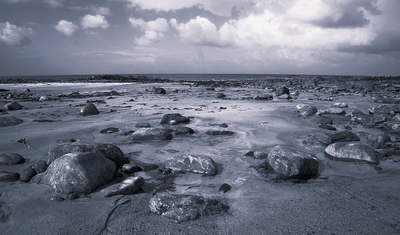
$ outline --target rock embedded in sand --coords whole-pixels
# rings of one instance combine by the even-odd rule
[[[360,141],[360,138],[354,133],[348,130],[332,133],[325,134],[330,137],[332,142],[345,142],[356,141]]]
[[[116,187],[114,190],[106,194],[105,197],[109,197],[117,195],[130,195],[134,194],[143,186],[145,182],[144,178],[140,176],[134,177],[133,176],[127,178],[120,183],[114,186],[109,186],[113,188]]]
[[[230,136],[235,134],[236,133],[232,131],[222,130],[223,131],[219,130],[209,130],[205,132],[207,133],[205,134],[213,136],[221,135]]]
[[[40,102],[48,101],[50,99],[46,96],[41,96],[39,99]]]
[[[25,160],[20,154],[14,153],[0,153],[0,165],[16,165],[25,162]]]
[[[48,155],[49,157],[48,162],[49,164],[58,158],[68,153],[77,153],[92,152],[100,155],[114,162],[118,168],[120,166],[124,157],[124,154],[120,148],[116,146],[111,144],[99,143],[73,143],[69,144],[63,144],[55,146],[49,150]]]
[[[7,103],[3,108],[3,110],[7,110],[11,111],[15,110],[19,110],[23,108],[23,106],[16,102],[9,102],[11,103]]]
[[[133,160],[128,163],[124,164],[122,167],[122,171],[124,172],[131,173],[141,171],[148,171],[156,169],[160,167],[156,164],[148,163],[137,160]]]
[[[342,102],[339,102],[332,104],[332,107],[345,108],[349,107],[348,106],[346,103]]]
[[[19,180],[20,176],[21,175],[17,172],[0,171],[0,182],[13,182]]]
[[[359,142],[342,142],[340,143],[334,143],[330,145],[326,148],[324,152],[327,157],[334,160],[343,161],[351,161],[366,162],[374,164],[379,164],[379,159],[375,150],[369,146],[363,144]]]
[[[96,106],[92,103],[91,102],[87,102],[85,106],[80,110],[80,114],[84,116],[97,115],[100,113]]]
[[[149,128],[152,126],[148,123],[138,123],[134,125],[136,126],[134,127],[139,128]]]
[[[328,114],[341,115],[345,115],[346,113],[346,111],[341,108],[335,107],[331,107],[333,108],[329,108],[318,113],[319,115],[324,114]]]
[[[175,135],[182,135],[193,134],[194,132],[195,131],[191,128],[189,127],[185,127],[181,126],[177,128],[176,128],[174,132]]]
[[[273,100],[273,95],[269,94],[265,94],[267,95],[258,95],[254,96],[254,100]]]
[[[169,130],[160,128],[141,128],[133,133],[130,137],[131,140],[137,141],[156,140],[161,140],[159,141],[167,140],[171,140],[173,137]]]
[[[166,94],[166,90],[163,88],[154,88],[154,93],[157,94]]]
[[[316,112],[317,114],[317,108],[313,106],[306,104],[300,104],[296,106],[296,110],[297,108],[298,110],[303,117],[306,117],[314,115]]]
[[[217,174],[217,165],[213,159],[211,157],[203,155],[183,155],[181,156],[175,156],[166,160],[165,165],[167,167],[171,169],[176,171],[180,171],[196,173],[212,176]]]
[[[109,134],[117,132],[119,132],[119,129],[114,127],[111,127],[107,128],[100,130],[100,133],[105,134]]]
[[[333,131],[336,131],[336,128],[328,124],[320,124],[319,127],[320,128]]]
[[[8,117],[0,117],[0,127],[5,127],[17,125],[23,122],[23,120],[12,116]]]
[[[36,172],[38,174],[46,171],[48,167],[47,163],[45,161],[41,160],[37,161],[32,167]]]
[[[366,143],[376,149],[381,149],[385,148],[385,144],[388,142],[390,142],[390,137],[388,134],[384,133],[380,134],[369,134],[366,139]]]
[[[189,123],[190,121],[191,120],[187,117],[180,115],[182,114],[176,113],[172,113],[174,114],[167,114],[163,115],[162,120],[161,119],[160,124],[170,124],[171,121],[175,121],[177,123],[175,124],[185,123]]]
[[[106,184],[113,178],[116,167],[115,163],[99,154],[91,152],[84,153],[70,153],[62,156],[50,164],[40,183],[52,187],[59,193],[66,195],[71,193],[82,194],[88,194],[97,188]]]
[[[164,194],[163,194],[157,195],[151,198],[149,203],[150,211],[156,214],[161,215],[178,223],[185,222],[190,220],[194,220],[202,216],[221,214],[228,212],[229,206],[222,202],[218,199],[214,198],[205,198],[201,196],[193,195]]]
[[[268,164],[273,170],[277,175],[285,179],[290,179],[294,178],[307,179],[315,177],[318,175],[318,170],[319,162],[316,156],[312,153],[304,152],[297,149],[291,147],[278,145],[270,151],[266,160]]]
[[[275,89],[276,95],[277,96],[281,96],[285,94],[289,97],[290,96],[290,92],[289,88],[288,88],[285,86],[280,86]]]
[[[29,166],[20,173],[20,180],[23,182],[28,182],[38,173],[31,167],[33,166]]]

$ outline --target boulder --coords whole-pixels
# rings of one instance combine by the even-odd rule
[[[39,161],[35,163],[32,167],[36,172],[38,174],[46,171],[48,167],[47,163],[45,161],[41,160],[39,160]]]
[[[259,151],[254,151],[253,156],[255,159],[264,159],[268,157],[268,153]]]
[[[332,107],[320,112],[320,114],[329,114],[340,115],[344,115],[346,114],[345,110],[344,110],[341,108],[336,107]]]
[[[44,102],[44,101],[48,101],[50,99],[46,96],[41,96],[39,99],[39,101]]]
[[[94,115],[98,115],[99,114],[99,110],[97,108],[93,103],[89,102],[87,102],[85,106],[80,110],[80,114],[84,116]]]
[[[235,134],[235,132],[226,130],[209,130],[205,132],[207,133],[205,134],[213,136],[220,135],[230,136]]]
[[[183,155],[181,156],[175,156],[166,160],[165,165],[167,167],[173,170],[189,172],[212,176],[217,174],[217,166],[213,159],[210,157],[203,155]]]
[[[0,171],[0,182],[13,182],[19,180],[20,176],[21,175],[17,172]]]
[[[315,114],[316,112],[317,114],[317,108],[313,106],[305,104],[301,105],[302,104],[297,105],[296,107],[302,116],[305,117],[311,116]]]
[[[226,96],[224,93],[217,93],[216,95],[216,99],[217,98],[223,99],[227,97]]]
[[[221,214],[228,212],[229,206],[222,202],[218,199],[214,198],[205,198],[201,196],[193,195],[164,194],[163,194],[157,195],[151,198],[149,203],[150,211],[156,214],[161,215],[178,223],[185,222],[190,220],[194,220],[202,216]]]
[[[332,142],[346,142],[355,141],[359,141],[360,139],[356,134],[348,130],[338,132],[325,134],[328,136],[329,136]]]
[[[134,194],[142,187],[145,182],[144,178],[140,176],[134,177],[133,176],[127,178],[120,183],[116,185],[110,186],[110,188],[104,190],[106,191],[110,189],[112,189],[112,191],[107,193],[104,197],[109,197],[117,195],[130,195]]]
[[[131,140],[138,141],[157,140],[162,140],[160,141],[167,140],[171,140],[173,137],[169,130],[160,128],[141,128],[133,133],[130,137]]]
[[[331,125],[333,124],[333,120],[331,118],[327,117],[322,117],[318,120],[318,124],[326,124]]]
[[[188,127],[181,126],[177,128],[176,128],[174,132],[175,135],[180,135],[193,134],[194,132],[194,130],[192,128]]]
[[[374,164],[378,164],[379,162],[378,156],[373,148],[363,144],[359,142],[343,142],[339,143],[334,143],[330,145],[326,148],[324,152],[327,157],[334,160],[343,161],[366,162]]]
[[[92,152],[100,155],[107,158],[115,163],[117,167],[120,166],[124,157],[124,154],[120,148],[116,146],[111,144],[97,143],[70,143],[58,145],[50,149],[48,153],[49,158],[48,161],[49,164],[58,158],[68,153],[77,153]]]
[[[327,124],[320,124],[319,127],[320,128],[333,131],[336,131],[336,128],[331,125]]]
[[[388,134],[382,133],[384,134],[369,134],[366,139],[366,143],[376,149],[381,149],[385,148],[385,144],[388,142],[390,142],[390,137]]]
[[[11,103],[7,103],[3,108],[3,110],[4,110],[8,111],[7,110],[11,111],[15,110],[19,110],[23,108],[23,106],[16,102],[9,102]]]
[[[154,88],[154,94],[166,94],[166,90],[163,88]]]
[[[106,184],[113,178],[116,167],[114,162],[104,157],[103,155],[91,152],[87,152],[83,153],[71,153],[63,155],[50,164],[40,183],[54,188],[58,193],[66,195],[71,193],[80,194],[88,194],[92,192],[97,188]]]
[[[307,179],[315,177],[318,175],[318,170],[319,162],[317,158],[313,153],[309,153],[301,151],[291,147],[278,145],[270,151],[266,160],[268,164],[273,170],[277,175],[285,179],[299,178],[300,179]]]
[[[260,95],[262,96],[258,95],[254,96],[254,100],[273,100],[273,95],[269,94],[265,94],[267,95]]]
[[[280,86],[275,89],[276,95],[276,96],[280,96],[286,94],[289,98],[290,96],[290,92],[289,88],[288,88],[285,86]]]
[[[4,127],[17,125],[23,122],[23,120],[12,116],[8,117],[2,117],[4,116],[0,117],[0,127]]]
[[[38,173],[31,167],[33,166],[29,166],[20,173],[20,180],[23,182],[28,182]]]
[[[19,164],[25,162],[25,160],[20,154],[14,153],[0,153],[0,165],[14,165]]]
[[[346,103],[342,102],[338,102],[336,103],[335,103],[331,106],[334,107],[343,108],[347,108],[348,106]]]
[[[162,119],[160,123],[161,124],[170,124],[172,120],[176,122],[176,124],[185,123],[189,123],[190,121],[191,120],[187,117],[180,115],[182,114],[176,113],[172,113],[174,114],[165,114]]]

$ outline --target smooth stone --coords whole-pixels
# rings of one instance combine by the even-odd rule
[[[206,216],[227,213],[230,207],[218,199],[214,198],[205,198],[202,196],[195,195],[173,194],[160,194],[162,195],[157,195],[151,198],[149,204],[150,211],[156,214],[161,215],[178,223],[185,222],[197,219],[201,216]]]
[[[148,123],[138,123],[134,125],[136,126],[134,127],[139,128],[149,128],[152,126]]]
[[[226,95],[223,93],[217,93],[216,96],[216,98],[222,99],[226,98]]]
[[[11,103],[7,103],[3,108],[3,110],[7,110],[11,111],[15,110],[19,110],[23,108],[23,106],[16,102],[9,102]]]
[[[167,114],[163,115],[162,120],[161,119],[160,124],[171,124],[169,123],[173,120],[175,120],[177,124],[184,123],[189,123],[190,121],[191,120],[187,117],[180,115],[182,114],[176,113],[172,113],[174,114]]]
[[[273,100],[273,95],[269,94],[265,94],[267,95],[258,95],[254,96],[254,100]]]
[[[41,96],[39,99],[39,101],[44,102],[42,101],[47,101],[50,99],[46,96]]]
[[[12,116],[8,117],[2,117],[4,116],[0,117],[0,127],[5,127],[17,125],[23,122],[23,120]]]
[[[332,125],[333,123],[332,119],[328,117],[322,117],[318,120],[318,124],[325,124]]]
[[[20,173],[20,180],[23,182],[28,182],[38,173],[31,167],[33,166],[30,166],[28,167]]]
[[[173,137],[171,133],[166,129],[158,128],[141,128],[133,133],[130,137],[131,140],[137,141],[156,140],[161,140],[159,141],[167,140],[171,140]]]
[[[217,130],[209,130],[205,132],[207,133],[205,134],[213,136],[219,135],[223,135],[230,136],[236,134],[232,131],[231,131],[221,130],[223,131]]]
[[[332,142],[346,142],[355,141],[359,141],[360,139],[356,134],[348,130],[332,133],[325,134],[330,137]]]
[[[111,127],[103,129],[99,132],[103,134],[108,134],[112,133],[119,132],[119,129],[114,127]]]
[[[217,174],[217,166],[213,159],[211,157],[203,155],[184,155],[180,156],[175,156],[170,158],[166,160],[165,165],[167,167],[173,169],[171,170],[189,172],[202,174],[205,175],[212,176]]]
[[[285,179],[299,178],[300,179],[307,179],[315,177],[318,175],[318,170],[319,162],[316,156],[312,153],[304,152],[297,149],[291,147],[278,145],[270,151],[266,160],[268,164],[273,170],[277,175]]]
[[[105,185],[113,178],[116,167],[115,163],[102,155],[91,152],[87,152],[83,153],[72,153],[66,154],[58,158],[51,163],[48,168],[40,183],[52,187],[60,194],[67,195],[71,193],[82,194],[89,194],[99,187]]]
[[[256,151],[254,151],[253,156],[253,158],[258,159],[264,159],[268,157],[268,153],[264,152]]]
[[[48,167],[47,163],[45,161],[41,160],[39,160],[39,161],[35,163],[32,167],[36,172],[38,174],[46,171]]]
[[[284,86],[280,86],[278,87],[277,87],[275,91],[276,95],[276,96],[280,96],[286,94],[289,96],[290,96],[290,92],[289,88],[288,88]]]
[[[388,142],[390,142],[390,137],[388,134],[382,133],[384,134],[369,134],[366,139],[366,143],[376,149],[381,149],[385,148],[385,144]]]
[[[25,160],[20,154],[14,153],[0,153],[0,165],[15,165],[26,162],[25,161]]]
[[[329,108],[321,112],[321,114],[327,114],[342,115],[346,114],[346,111],[341,108],[335,107],[331,107],[333,108]]]
[[[93,152],[101,155],[107,158],[115,163],[117,167],[121,165],[124,157],[124,154],[120,148],[116,146],[111,144],[99,143],[71,143],[69,144],[64,144],[58,145],[50,149],[48,153],[49,158],[48,161],[49,164],[58,158],[68,153],[76,153]]]
[[[179,126],[181,127],[177,127],[174,132],[175,135],[180,135],[193,134],[194,132],[195,131],[191,128],[189,127]]]
[[[320,128],[328,130],[334,131],[338,130],[336,128],[328,124],[320,124],[319,127]]]
[[[343,108],[347,108],[348,106],[346,103],[342,102],[338,102],[336,103],[335,103],[331,106],[334,107]]]
[[[219,187],[219,191],[220,191],[224,193],[225,193],[231,190],[231,186],[228,184],[224,183]]]
[[[166,94],[166,90],[163,88],[154,88],[154,93],[157,94]]]
[[[342,142],[340,143],[334,143],[330,145],[326,148],[324,152],[327,157],[334,160],[343,161],[366,162],[374,164],[379,164],[379,159],[375,150],[371,147],[363,144],[359,142]]]
[[[17,172],[0,171],[0,182],[13,182],[19,180],[20,176],[21,175]]]
[[[94,115],[98,115],[100,113],[96,106],[92,103],[91,102],[87,102],[85,106],[80,110],[80,114],[84,116]]]
[[[134,194],[144,185],[145,181],[143,177],[139,176],[135,177],[129,177],[124,180],[120,183],[115,186],[110,186],[113,187],[118,187],[105,195],[105,197],[109,197],[117,195],[130,195]]]
[[[302,116],[305,117],[311,116],[317,113],[317,108],[313,106],[305,104],[300,104],[296,106],[296,107]]]

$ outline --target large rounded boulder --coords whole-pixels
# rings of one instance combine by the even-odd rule
[[[166,167],[170,168],[177,171],[182,171],[186,172],[197,173],[205,175],[216,175],[217,173],[217,166],[213,159],[211,157],[203,155],[184,155],[180,156],[175,156],[166,160],[166,164],[165,162]]]
[[[172,113],[174,114],[165,114],[160,122],[160,124],[170,124],[171,122],[172,121],[177,124],[184,123],[189,123],[190,121],[191,120],[187,117],[180,115],[182,114],[176,113]]]
[[[0,153],[0,165],[14,165],[19,164],[25,162],[25,160],[20,154],[16,153]]]
[[[363,144],[359,142],[341,142],[339,143],[335,143],[331,144],[326,148],[324,152],[327,157],[331,159],[341,161],[362,162],[366,162],[374,164],[379,164],[379,159],[375,150],[371,147]]]
[[[266,160],[268,164],[273,170],[277,175],[285,179],[297,178],[302,179],[307,179],[315,177],[318,175],[318,170],[319,162],[316,156],[312,153],[304,152],[291,147],[278,145],[270,151]]]
[[[166,129],[158,128],[141,128],[133,133],[130,137],[131,140],[138,141],[157,140],[171,140],[173,137],[171,133]]]
[[[99,154],[89,152],[84,153],[70,153],[62,156],[50,164],[40,183],[54,188],[58,193],[66,195],[73,193],[80,194],[88,194],[92,192],[97,188],[106,184],[113,178],[116,167],[115,163]]]

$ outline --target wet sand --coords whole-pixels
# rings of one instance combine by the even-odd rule
[[[53,146],[71,141],[109,143],[118,146],[128,158],[161,165],[168,157],[184,154],[205,154],[213,158],[219,167],[217,175],[204,177],[198,174],[177,174],[163,185],[167,192],[223,197],[230,207],[228,214],[209,216],[179,224],[150,212],[148,203],[156,187],[163,183],[150,172],[138,172],[134,174],[144,177],[145,183],[138,194],[104,198],[103,187],[83,198],[73,200],[55,201],[49,199],[56,194],[52,188],[34,183],[12,182],[0,182],[0,205],[4,215],[0,219],[0,232],[6,234],[331,234],[400,234],[400,156],[395,154],[380,161],[379,167],[366,163],[332,161],[323,155],[324,146],[305,145],[304,140],[311,134],[333,132],[318,127],[316,115],[303,119],[295,107],[299,104],[311,104],[319,110],[330,108],[334,102],[347,102],[346,113],[358,108],[367,114],[369,108],[380,105],[372,100],[370,94],[341,92],[336,95],[329,95],[325,90],[302,89],[297,99],[290,100],[274,96],[274,100],[253,100],[255,95],[274,94],[271,90],[245,86],[239,87],[217,86],[210,90],[208,86],[196,86],[192,83],[167,82],[163,83],[41,83],[0,84],[0,88],[19,94],[30,88],[28,98],[4,98],[0,100],[0,106],[14,100],[25,107],[20,110],[1,112],[0,116],[12,116],[22,119],[23,123],[15,126],[1,127],[0,152],[17,152],[27,159],[25,163],[12,166],[0,166],[1,171],[20,171],[39,160],[47,160],[47,152]],[[279,143],[315,153],[320,163],[319,177],[300,183],[290,180],[274,179],[262,176],[252,167],[262,161],[244,155],[250,150],[268,152]],[[178,113],[191,118],[190,123],[184,125],[192,128],[196,133],[189,136],[176,136],[170,141],[153,141],[133,142],[125,133],[137,130],[135,123],[145,122],[154,127],[164,127],[160,124],[163,114]],[[370,128],[360,125],[351,125],[353,132],[359,135],[364,143],[366,133],[378,133],[383,131],[378,128]],[[100,111],[100,115],[82,116],[78,112],[90,99]],[[205,131],[214,129],[235,131],[233,136],[209,136]],[[344,130],[348,122],[339,118],[334,125],[338,130]],[[231,185],[232,189],[224,194],[217,189],[224,183]],[[104,134],[99,131],[109,127],[117,127],[119,132]],[[163,87],[167,94],[154,94],[152,87]],[[225,93],[226,99],[216,98],[217,93]],[[38,101],[43,94],[49,97],[48,101]],[[227,123],[228,127],[224,128],[213,124]],[[391,138],[394,139],[400,135],[391,133]],[[23,144],[17,141],[25,138]]]

